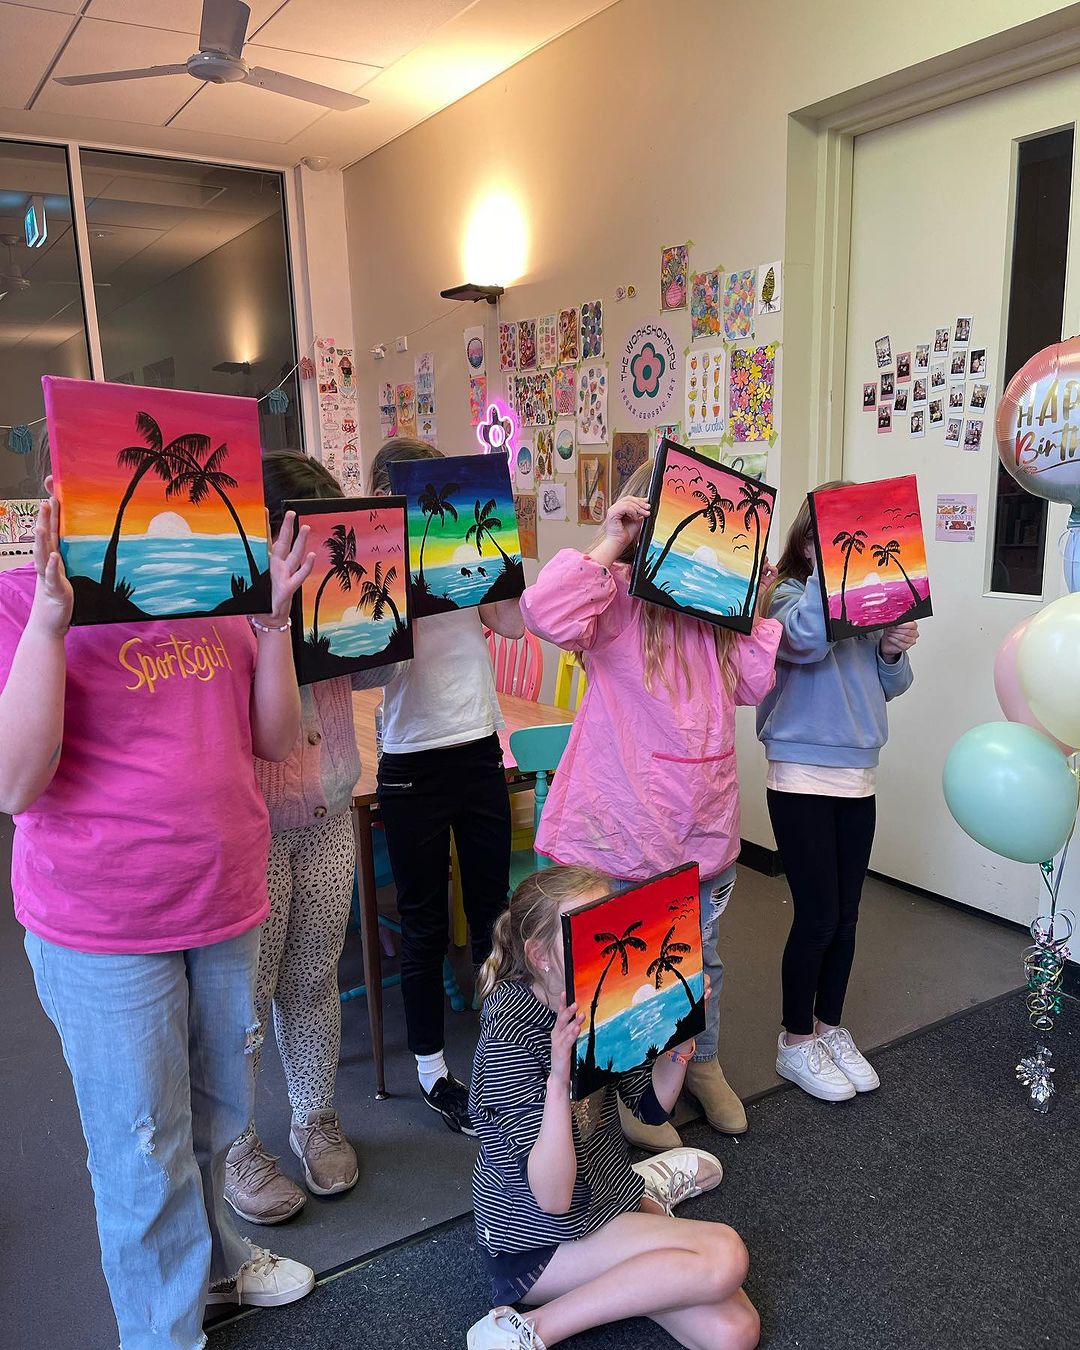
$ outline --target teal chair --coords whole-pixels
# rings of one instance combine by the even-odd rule
[[[534,795],[534,840],[548,794],[551,775],[558,766],[567,745],[572,728],[571,723],[524,728],[511,734],[510,748],[519,769],[525,773],[535,774]],[[549,860],[541,857],[531,848],[515,851],[511,857],[511,886],[515,887],[526,876],[551,864]]]

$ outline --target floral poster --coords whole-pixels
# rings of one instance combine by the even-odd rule
[[[563,364],[556,367],[553,377],[554,403],[557,416],[573,416],[575,411],[575,399],[576,369],[573,364]]]
[[[664,248],[662,252],[661,265],[661,308],[665,311],[686,308],[688,288],[689,244],[681,244]]]
[[[518,359],[518,326],[516,322],[499,324],[499,331],[500,371],[512,371],[517,369]]]
[[[676,394],[678,379],[678,362],[676,349],[669,333],[659,320],[651,319],[641,324],[631,333],[623,347],[620,369],[620,393],[624,407],[637,423],[648,425],[665,416]]]
[[[774,411],[776,342],[755,348],[733,349],[730,355],[729,404],[730,426],[733,440],[738,443],[757,441],[771,442],[775,435]]]
[[[471,376],[469,382],[469,397],[470,425],[476,427],[484,420],[487,406],[487,381],[486,376]]]
[[[602,300],[582,304],[580,312],[581,320],[581,360],[599,359],[604,353]]]
[[[537,369],[538,360],[537,335],[537,321],[532,319],[518,321],[518,335],[519,369],[525,371]]]
[[[559,350],[558,337],[558,316],[554,312],[539,317],[537,324],[537,345],[538,365],[544,369],[550,369],[558,363]]]
[[[756,275],[753,269],[726,274],[723,295],[723,337],[728,342],[753,337],[756,294]]]
[[[700,273],[693,273],[691,277],[691,338],[695,340],[704,337],[719,337],[721,332],[720,293],[720,270],[713,270]]]
[[[553,424],[555,420],[552,392],[552,376],[548,371],[528,374],[519,374],[515,381],[515,403],[521,423],[531,426],[548,426]]]
[[[617,496],[632,475],[649,457],[649,433],[644,431],[614,431],[612,439],[612,492]]]
[[[605,444],[608,439],[608,366],[601,362],[594,362],[581,367],[578,372],[577,391],[577,441],[584,445]]]
[[[685,380],[685,406],[684,417],[687,441],[691,442],[722,439],[725,431],[725,393],[724,372],[725,348],[721,345],[691,348],[686,357]]]
[[[577,308],[568,308],[560,311],[558,325],[558,363],[576,363],[581,357],[579,341],[579,314]]]

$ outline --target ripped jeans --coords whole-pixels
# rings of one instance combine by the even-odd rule
[[[27,933],[25,943],[43,1008],[58,1030],[78,1101],[94,1192],[103,1267],[119,1329],[121,1350],[196,1350],[205,1344],[201,1325],[209,1283],[234,1277],[252,1253],[237,1231],[223,1197],[225,1155],[251,1118],[255,1093],[250,1052],[255,1048],[253,993],[260,932],[256,929],[232,940],[185,951],[144,955],[95,955],[64,948]]]

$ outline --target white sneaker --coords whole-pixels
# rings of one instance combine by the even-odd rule
[[[852,1082],[837,1066],[823,1040],[819,1038],[793,1045],[785,1044],[784,1033],[780,1033],[775,1067],[778,1075],[796,1084],[810,1095],[825,1101],[842,1101],[854,1097],[856,1091]]]
[[[875,1070],[858,1049],[848,1031],[841,1026],[821,1035],[820,1039],[825,1043],[835,1064],[848,1079],[859,1093],[869,1092],[877,1089],[880,1085],[880,1080]]]
[[[723,1177],[722,1165],[718,1159],[705,1151],[692,1148],[679,1148],[658,1154],[651,1158],[633,1165],[633,1170],[644,1179],[647,1195],[670,1216],[675,1206],[686,1200],[713,1189],[719,1185]]]
[[[517,1313],[511,1306],[501,1306],[492,1310],[482,1319],[471,1327],[467,1334],[467,1350],[545,1350],[544,1343],[536,1332],[532,1320]]]
[[[269,1307],[286,1305],[301,1299],[312,1291],[315,1281],[314,1271],[301,1263],[274,1255],[265,1249],[251,1244],[252,1258],[243,1265],[235,1278],[211,1285],[206,1304],[238,1304],[248,1306]]]

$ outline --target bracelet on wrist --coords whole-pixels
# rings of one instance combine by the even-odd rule
[[[292,625],[291,617],[287,618],[283,624],[279,625],[268,625],[261,622],[253,616],[249,615],[248,621],[253,630],[263,633],[282,632],[286,632],[290,630]]]
[[[685,1052],[681,1052],[677,1049],[670,1052],[670,1058],[672,1063],[685,1065],[690,1063],[696,1051],[696,1039],[690,1043],[688,1048]]]

